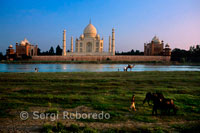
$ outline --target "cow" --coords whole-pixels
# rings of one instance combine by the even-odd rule
[[[173,110],[173,111],[176,116],[176,113],[178,109],[175,105],[173,100],[168,98],[164,98],[163,94],[161,93],[154,93],[148,92],[146,95],[145,100],[144,98],[143,104],[147,101],[150,106],[149,102],[152,101],[153,101],[152,115],[155,115],[153,114],[157,115],[157,110],[160,109],[161,113],[162,114],[166,114],[170,115],[170,111]]]

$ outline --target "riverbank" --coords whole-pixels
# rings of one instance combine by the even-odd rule
[[[200,118],[200,72],[99,72],[76,72],[72,73],[0,73],[0,113],[1,131],[12,131],[18,128],[23,131],[32,130],[40,130],[44,125],[54,125],[59,122],[68,127],[72,124],[78,125],[80,127],[85,127],[94,128],[99,131],[107,130],[138,131],[163,131],[167,132],[185,130],[189,131],[199,129],[199,127],[192,124],[197,122]],[[29,119],[24,121],[19,118],[19,114],[22,110],[31,113],[34,111],[45,112],[61,112],[66,111],[91,112],[99,112],[103,111],[110,114],[110,119],[95,120],[91,119],[65,120],[60,119],[55,121],[40,119],[41,120]],[[151,113],[152,107],[145,104],[143,106],[143,101],[147,92],[162,92],[166,98],[174,99],[174,102],[179,109],[176,116],[152,116]],[[131,102],[131,98],[134,93],[135,97],[137,112],[130,112],[129,109]],[[192,125],[186,128],[189,123]]]
[[[182,62],[176,62],[170,61],[172,62],[156,61],[31,61],[27,60],[11,61],[7,61],[3,60],[5,61],[0,61],[0,63],[5,64],[139,64],[156,65],[184,65],[199,66],[200,64],[200,63],[188,62],[180,63]]]
[[[20,60],[18,61],[1,61],[0,63],[13,64],[169,64],[169,62],[155,61],[38,61],[24,60]]]

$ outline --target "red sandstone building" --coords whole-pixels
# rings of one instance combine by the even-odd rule
[[[151,42],[146,44],[145,42],[144,47],[144,55],[151,56],[171,56],[171,50],[169,45],[167,43],[164,48],[164,41],[160,41],[158,37],[154,36],[154,37]]]
[[[15,52],[12,45],[9,45],[8,49],[6,51],[7,59],[12,60],[13,60],[15,56]]]
[[[16,59],[17,58],[22,58],[24,56],[35,56],[37,55],[37,51],[38,47],[37,45],[32,45],[26,38],[19,43],[20,44],[16,43],[16,51],[15,53],[12,45],[9,46],[6,53],[7,57],[7,59],[12,60],[13,60],[15,54]]]

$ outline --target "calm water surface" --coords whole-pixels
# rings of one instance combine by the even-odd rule
[[[0,72],[34,72],[36,67],[39,68],[39,72],[106,72],[119,71],[123,71],[123,68],[128,65],[126,64],[0,64]],[[138,64],[131,70],[134,71],[200,71],[200,66],[176,65],[142,65]]]

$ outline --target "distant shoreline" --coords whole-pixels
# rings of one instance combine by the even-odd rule
[[[139,64],[156,65],[200,65],[200,63],[194,63],[188,62],[184,63],[176,62],[171,62],[155,61],[30,61],[25,60],[21,61],[0,61],[1,64]]]

